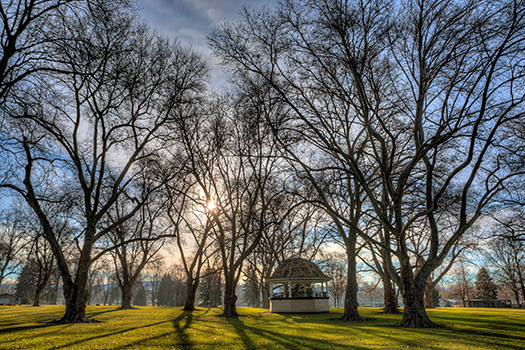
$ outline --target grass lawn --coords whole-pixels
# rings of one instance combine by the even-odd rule
[[[87,313],[90,318],[96,318],[100,323],[86,324],[56,325],[49,322],[61,317],[65,306],[43,306],[36,308],[29,306],[0,306],[0,349],[222,349],[444,349],[525,349],[525,310],[440,308],[427,311],[431,319],[447,326],[439,329],[402,329],[389,327],[402,317],[381,315],[378,308],[360,308],[361,314],[375,320],[356,323],[332,320],[342,315],[342,309],[334,309],[328,314],[306,315],[295,314],[287,315],[271,314],[265,309],[239,308],[239,312],[245,316],[234,319],[219,317],[220,309],[200,309],[193,313],[182,312],[181,308],[155,307],[143,307],[133,310],[120,311],[117,307],[97,306],[88,306]]]

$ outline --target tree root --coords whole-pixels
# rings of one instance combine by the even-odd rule
[[[390,314],[394,315],[398,314],[402,314],[402,312],[397,308],[383,308],[383,310],[379,313],[382,314]]]
[[[352,321],[357,322],[374,320],[373,318],[369,318],[363,317],[360,315],[343,315],[342,317],[334,319],[332,320],[345,321]]]
[[[121,310],[130,310],[139,309],[137,308],[132,306],[126,307],[122,307],[122,306],[118,309]]]
[[[394,325],[394,327],[401,328],[442,328],[446,326],[444,325],[436,323],[435,323],[429,320],[413,320],[403,321],[402,319],[402,321]]]

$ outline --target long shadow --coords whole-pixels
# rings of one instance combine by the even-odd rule
[[[107,337],[115,335],[121,334],[138,329],[144,328],[151,327],[165,323],[170,322],[168,321],[160,321],[162,322],[158,322],[142,326],[128,328],[115,332],[94,336],[84,339],[79,340],[74,342],[55,347],[54,349],[59,349],[68,348],[75,345],[89,341],[93,340]]]
[[[178,341],[177,346],[183,348],[189,349],[193,349],[195,344],[190,340],[189,335],[185,332],[189,327],[193,321],[193,311],[185,311],[175,319],[171,320],[174,326],[175,331],[155,335],[147,338],[138,340],[124,345],[120,345],[113,349],[118,349],[142,346],[153,340],[161,339],[170,335],[176,336]],[[185,324],[181,327],[180,322],[186,318]]]
[[[234,318],[226,317],[227,322],[231,324],[235,329],[244,344],[244,348],[247,349],[254,349],[256,348],[255,344],[251,341],[250,337],[247,335],[246,330],[247,326],[245,326],[243,322],[238,318]]]
[[[186,331],[192,323],[193,319],[193,311],[183,311],[183,313],[173,320],[173,325],[178,338],[178,345],[184,349],[191,349],[193,345],[191,341],[189,336]],[[185,319],[185,323],[181,327],[180,323]]]
[[[47,323],[43,323],[43,324],[28,326],[13,327],[9,328],[4,328],[0,329],[0,334],[4,334],[8,333],[24,331],[29,330],[44,328],[55,326],[57,326],[55,324]]]
[[[3,324],[0,330],[0,334],[4,334],[9,333],[29,330],[57,326],[56,320],[49,322],[42,322],[36,325],[28,326],[23,326],[6,328],[13,325],[17,323],[11,323]],[[103,314],[118,311],[118,308],[113,310],[109,310],[85,314],[90,318]]]
[[[339,348],[345,347],[341,344],[324,340],[319,340],[314,337],[285,334],[275,331],[247,326],[243,324],[242,320],[233,320],[227,319],[234,327],[247,348],[251,348],[255,347],[252,341],[247,334],[255,334],[266,339],[271,340],[283,347],[289,349],[314,349],[330,347]],[[484,344],[487,348],[491,348],[502,345],[498,340],[511,340],[516,342],[516,344],[507,344],[507,348],[516,350],[525,348],[524,346],[525,337],[520,335],[512,334],[507,334],[487,329],[459,329],[454,327],[438,328],[429,334],[440,336],[445,336],[452,339],[465,340],[462,335],[469,335],[469,342],[476,338],[478,344]],[[308,315],[296,314],[283,314],[285,322],[298,324],[314,322],[322,324],[345,328],[350,327],[355,331],[359,331],[372,334],[378,337],[398,342],[400,346],[419,346],[419,340],[415,340],[403,339],[402,334],[386,334],[378,333],[377,330],[382,328],[386,325],[372,324],[368,322],[348,322],[334,321],[330,319],[311,319]],[[414,332],[428,335],[429,329],[400,329],[400,331]],[[486,325],[495,326],[478,320],[479,325]],[[360,347],[354,345],[353,349],[369,349],[366,347]]]
[[[211,308],[207,308],[205,312],[204,311],[203,316],[207,315],[211,310]]]
[[[479,346],[483,344],[484,348],[490,349],[503,346],[500,340],[512,341],[512,344],[505,344],[506,349],[511,349],[518,350],[525,349],[525,337],[518,335],[493,331],[486,329],[463,329],[461,324],[458,324],[459,327],[430,328],[395,328],[388,326],[386,327],[400,331],[396,334],[386,334],[377,332],[378,327],[380,330],[385,325],[375,325],[372,327],[360,329],[357,327],[352,327],[356,330],[359,329],[360,331],[374,336],[380,338],[384,338],[390,340],[394,340],[399,343],[399,347],[417,347],[421,345],[419,339],[407,339],[402,335],[407,333],[418,333],[422,335],[421,339],[427,336],[434,336],[448,339],[452,341],[456,340],[462,342],[469,342],[475,345]],[[512,329],[504,329],[507,331],[512,331]],[[481,322],[477,322],[483,325],[487,325]]]
[[[283,334],[279,332],[246,325],[240,318],[225,318],[232,325],[243,342],[245,349],[252,349],[261,348],[261,344],[258,345],[249,337],[248,332],[258,336],[262,339],[274,342],[276,344],[285,349],[299,350],[304,349],[314,349],[335,348],[346,349],[347,345],[341,344],[324,339],[322,340],[315,338],[315,334],[312,334],[312,337],[289,334]],[[296,321],[300,321],[297,323],[308,323],[307,317],[299,317],[293,320]],[[370,350],[370,348],[356,346],[352,346],[353,349],[358,350]],[[297,316],[305,316],[302,314],[298,314],[296,315],[290,314],[290,317]]]
[[[117,308],[114,309],[108,310],[103,311],[93,312],[86,313],[86,317],[91,318],[104,314],[109,313],[120,311],[123,309]]]

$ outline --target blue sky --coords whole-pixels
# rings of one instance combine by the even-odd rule
[[[225,78],[220,68],[213,65],[213,59],[206,43],[206,35],[216,23],[224,21],[234,21],[240,19],[239,13],[244,6],[256,10],[260,9],[264,6],[272,7],[274,0],[138,0],[138,6],[143,17],[152,29],[173,39],[178,38],[183,44],[191,44],[197,52],[201,53],[203,57],[212,67],[212,87],[219,88],[225,82]]]

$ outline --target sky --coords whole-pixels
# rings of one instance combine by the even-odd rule
[[[221,68],[215,65],[211,52],[206,43],[206,34],[218,23],[225,21],[233,21],[241,19],[240,12],[244,6],[254,10],[260,10],[264,6],[271,7],[275,0],[138,0],[138,6],[143,17],[152,29],[173,39],[177,39],[183,43],[192,46],[209,64],[211,68],[211,84],[214,89],[220,89],[226,82],[226,78]]]

